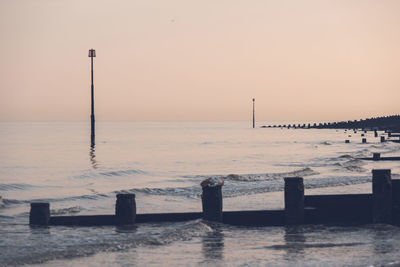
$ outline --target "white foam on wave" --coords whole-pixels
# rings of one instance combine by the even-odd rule
[[[228,180],[241,181],[254,181],[275,180],[283,178],[281,177],[300,176],[307,176],[316,175],[319,173],[308,167],[301,169],[290,172],[274,173],[252,174],[240,174],[242,175],[234,174],[230,174],[224,178]]]
[[[79,206],[72,206],[74,207],[62,208],[58,209],[54,209],[50,210],[50,214],[53,215],[61,215],[74,214],[78,213],[83,209]]]
[[[241,178],[234,180],[227,181],[223,187],[222,192],[224,197],[235,197],[247,195],[275,192],[279,192],[284,190],[284,177],[286,177],[288,173],[281,173],[279,176],[272,179],[260,179],[244,180]],[[306,189],[322,188],[360,184],[371,182],[371,177],[369,176],[347,176],[337,177],[315,178],[309,177],[304,179],[304,185]],[[113,193],[128,193],[156,195],[174,196],[199,199],[202,193],[201,187],[198,185],[193,186],[174,188],[145,188],[125,190],[118,191]]]

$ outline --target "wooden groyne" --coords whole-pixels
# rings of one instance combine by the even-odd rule
[[[285,209],[281,210],[267,210],[223,211],[222,200],[222,186],[203,186],[202,202],[203,212],[163,213],[136,214],[135,194],[118,194],[116,203],[115,214],[111,215],[61,216],[50,216],[50,203],[31,203],[29,221],[30,225],[46,226],[51,225],[78,226],[121,225],[132,225],[136,223],[163,222],[174,222],[201,219],[234,225],[261,226],[277,226],[307,224],[352,224],[386,223],[400,225],[400,180],[392,180],[390,169],[378,169],[372,171],[372,194],[304,195],[303,177],[289,177],[284,179],[285,185],[284,193]]]
[[[304,124],[292,124],[266,125],[260,127],[262,128],[293,128],[316,129],[349,129],[374,130],[385,130],[395,132],[400,132],[400,115],[394,115],[390,116],[376,117],[371,118],[356,120],[352,120],[336,122],[325,122],[323,123],[319,122]]]
[[[358,159],[364,160],[381,161],[399,161],[400,159],[400,157],[393,156],[389,157],[381,157],[381,154],[379,153],[373,153],[373,156],[371,157],[363,157]]]

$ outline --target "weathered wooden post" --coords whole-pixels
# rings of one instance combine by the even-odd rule
[[[284,179],[285,185],[284,189],[285,209],[285,221],[287,225],[291,225],[300,224],[304,223],[304,186],[302,177],[288,177]]]
[[[222,191],[223,181],[214,183],[212,179],[206,179],[201,183],[202,189],[202,200],[203,218],[204,220],[222,222],[223,218],[223,212],[222,214],[223,206],[223,202]]]
[[[362,143],[367,143],[367,139],[366,138],[362,138]]]
[[[373,178],[372,179],[373,205],[372,209],[373,213],[373,223],[390,223],[392,218],[392,193],[391,170],[389,169],[372,169]]]
[[[383,136],[380,137],[380,142],[385,142],[385,137]]]
[[[31,206],[29,218],[29,224],[32,225],[36,225],[45,226],[49,225],[50,215],[50,207],[49,203],[31,203]]]
[[[115,211],[116,217],[116,223],[120,225],[123,225],[134,224],[136,219],[136,209],[135,194],[117,194],[116,207]]]
[[[380,158],[380,153],[373,153],[373,160],[379,160]]]
[[[392,223],[396,225],[400,225],[400,180],[398,179],[393,179],[392,182]]]

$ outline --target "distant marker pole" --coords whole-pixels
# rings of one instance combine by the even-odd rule
[[[253,128],[255,128],[255,98],[252,99],[253,103]]]
[[[94,49],[90,49],[89,51],[89,55],[88,55],[91,59],[91,139],[92,143],[94,143],[95,131],[95,125],[94,106],[94,84],[93,65],[93,58],[96,57],[96,53]]]

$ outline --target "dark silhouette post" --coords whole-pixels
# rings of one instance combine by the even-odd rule
[[[89,52],[89,56],[91,59],[91,141],[92,145],[94,143],[95,133],[95,124],[94,107],[94,85],[93,66],[93,58],[96,57],[96,53],[94,49],[90,49]]]
[[[31,208],[29,218],[29,224],[32,225],[36,225],[45,226],[49,225],[50,215],[50,208],[49,203],[31,203]]]
[[[253,128],[255,128],[255,98],[252,99],[253,103]]]
[[[379,160],[380,158],[380,153],[373,153],[373,160]]]
[[[373,195],[372,193],[373,205],[373,223],[390,223],[392,218],[392,190],[391,169],[373,169],[372,172],[373,176],[372,181],[372,189]]]
[[[117,224],[124,225],[130,224],[134,224],[136,220],[136,207],[135,194],[117,194],[116,208],[116,212]]]
[[[210,221],[223,222],[223,210],[222,187],[224,183],[223,179],[219,179],[207,178],[201,182],[202,190],[202,199],[203,219]]]
[[[203,219],[210,221],[213,221],[222,222],[223,218],[223,213],[222,211],[223,207],[223,203],[221,186],[213,186],[215,187],[205,186],[207,187],[203,187],[202,194]]]
[[[302,177],[288,177],[284,179],[284,189],[285,211],[285,221],[287,225],[291,225],[302,224],[304,223],[304,186]]]

